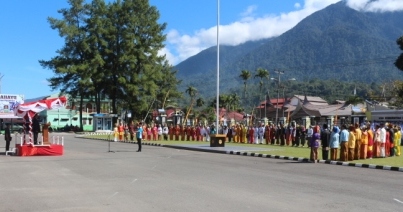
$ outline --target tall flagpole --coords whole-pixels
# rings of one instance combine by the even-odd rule
[[[218,135],[219,123],[219,118],[220,120],[219,113],[219,13],[220,7],[219,9],[220,2],[221,1],[217,0],[217,85],[216,102],[216,132]]]

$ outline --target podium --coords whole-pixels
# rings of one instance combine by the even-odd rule
[[[43,145],[50,145],[51,143],[49,141],[49,129],[50,123],[46,123],[48,124],[43,124],[42,127],[42,133],[43,141]]]
[[[210,134],[210,147],[225,147],[225,145],[226,135],[224,134]]]

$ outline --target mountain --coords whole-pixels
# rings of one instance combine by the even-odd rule
[[[394,79],[403,79],[402,74],[393,64],[400,52],[396,42],[397,38],[403,35],[403,12],[384,13],[360,12],[347,7],[344,2],[339,2],[314,13],[303,20],[293,28],[276,38],[246,43],[238,46],[220,46],[220,92],[237,91],[242,89],[243,83],[239,76],[240,72],[245,69],[250,70],[252,74],[249,84],[256,86],[258,79],[253,78],[255,70],[260,67],[269,70],[271,77],[277,77],[273,70],[281,70],[285,72],[281,79],[294,77],[299,81],[306,81],[314,79],[332,79],[353,82],[382,82]],[[211,47],[175,66],[178,71],[178,78],[183,79],[183,86],[191,85],[197,88],[203,96],[215,96],[216,62],[216,47]]]

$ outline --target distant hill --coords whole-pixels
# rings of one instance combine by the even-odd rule
[[[257,79],[253,79],[254,71],[260,67],[269,70],[271,77],[276,77],[274,70],[279,69],[285,72],[283,79],[293,77],[300,81],[306,81],[314,79],[332,79],[353,82],[381,82],[394,79],[403,79],[403,74],[394,67],[393,63],[401,51],[396,44],[397,38],[403,35],[403,12],[385,13],[378,13],[360,12],[347,7],[344,2],[339,2],[313,14],[303,20],[293,28],[278,37],[254,42],[249,42],[236,46],[220,46],[220,91],[225,92],[232,91],[241,92],[243,84],[239,77],[240,71],[246,69],[252,71],[252,77],[249,83],[256,88]],[[184,79],[183,86],[191,85],[197,88],[202,95],[210,97],[215,95],[216,63],[216,47],[211,47],[175,66],[178,71],[178,78]]]

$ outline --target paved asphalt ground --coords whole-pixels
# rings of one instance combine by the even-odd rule
[[[0,211],[187,211],[344,211],[403,211],[403,173],[399,172],[322,164],[303,163],[285,160],[199,152],[152,146],[143,146],[143,152],[137,153],[137,145],[126,143],[111,143],[111,150],[117,150],[116,154],[108,151],[108,142],[76,138],[71,135],[65,135],[65,151],[63,156],[45,157],[21,157],[0,155]]]

